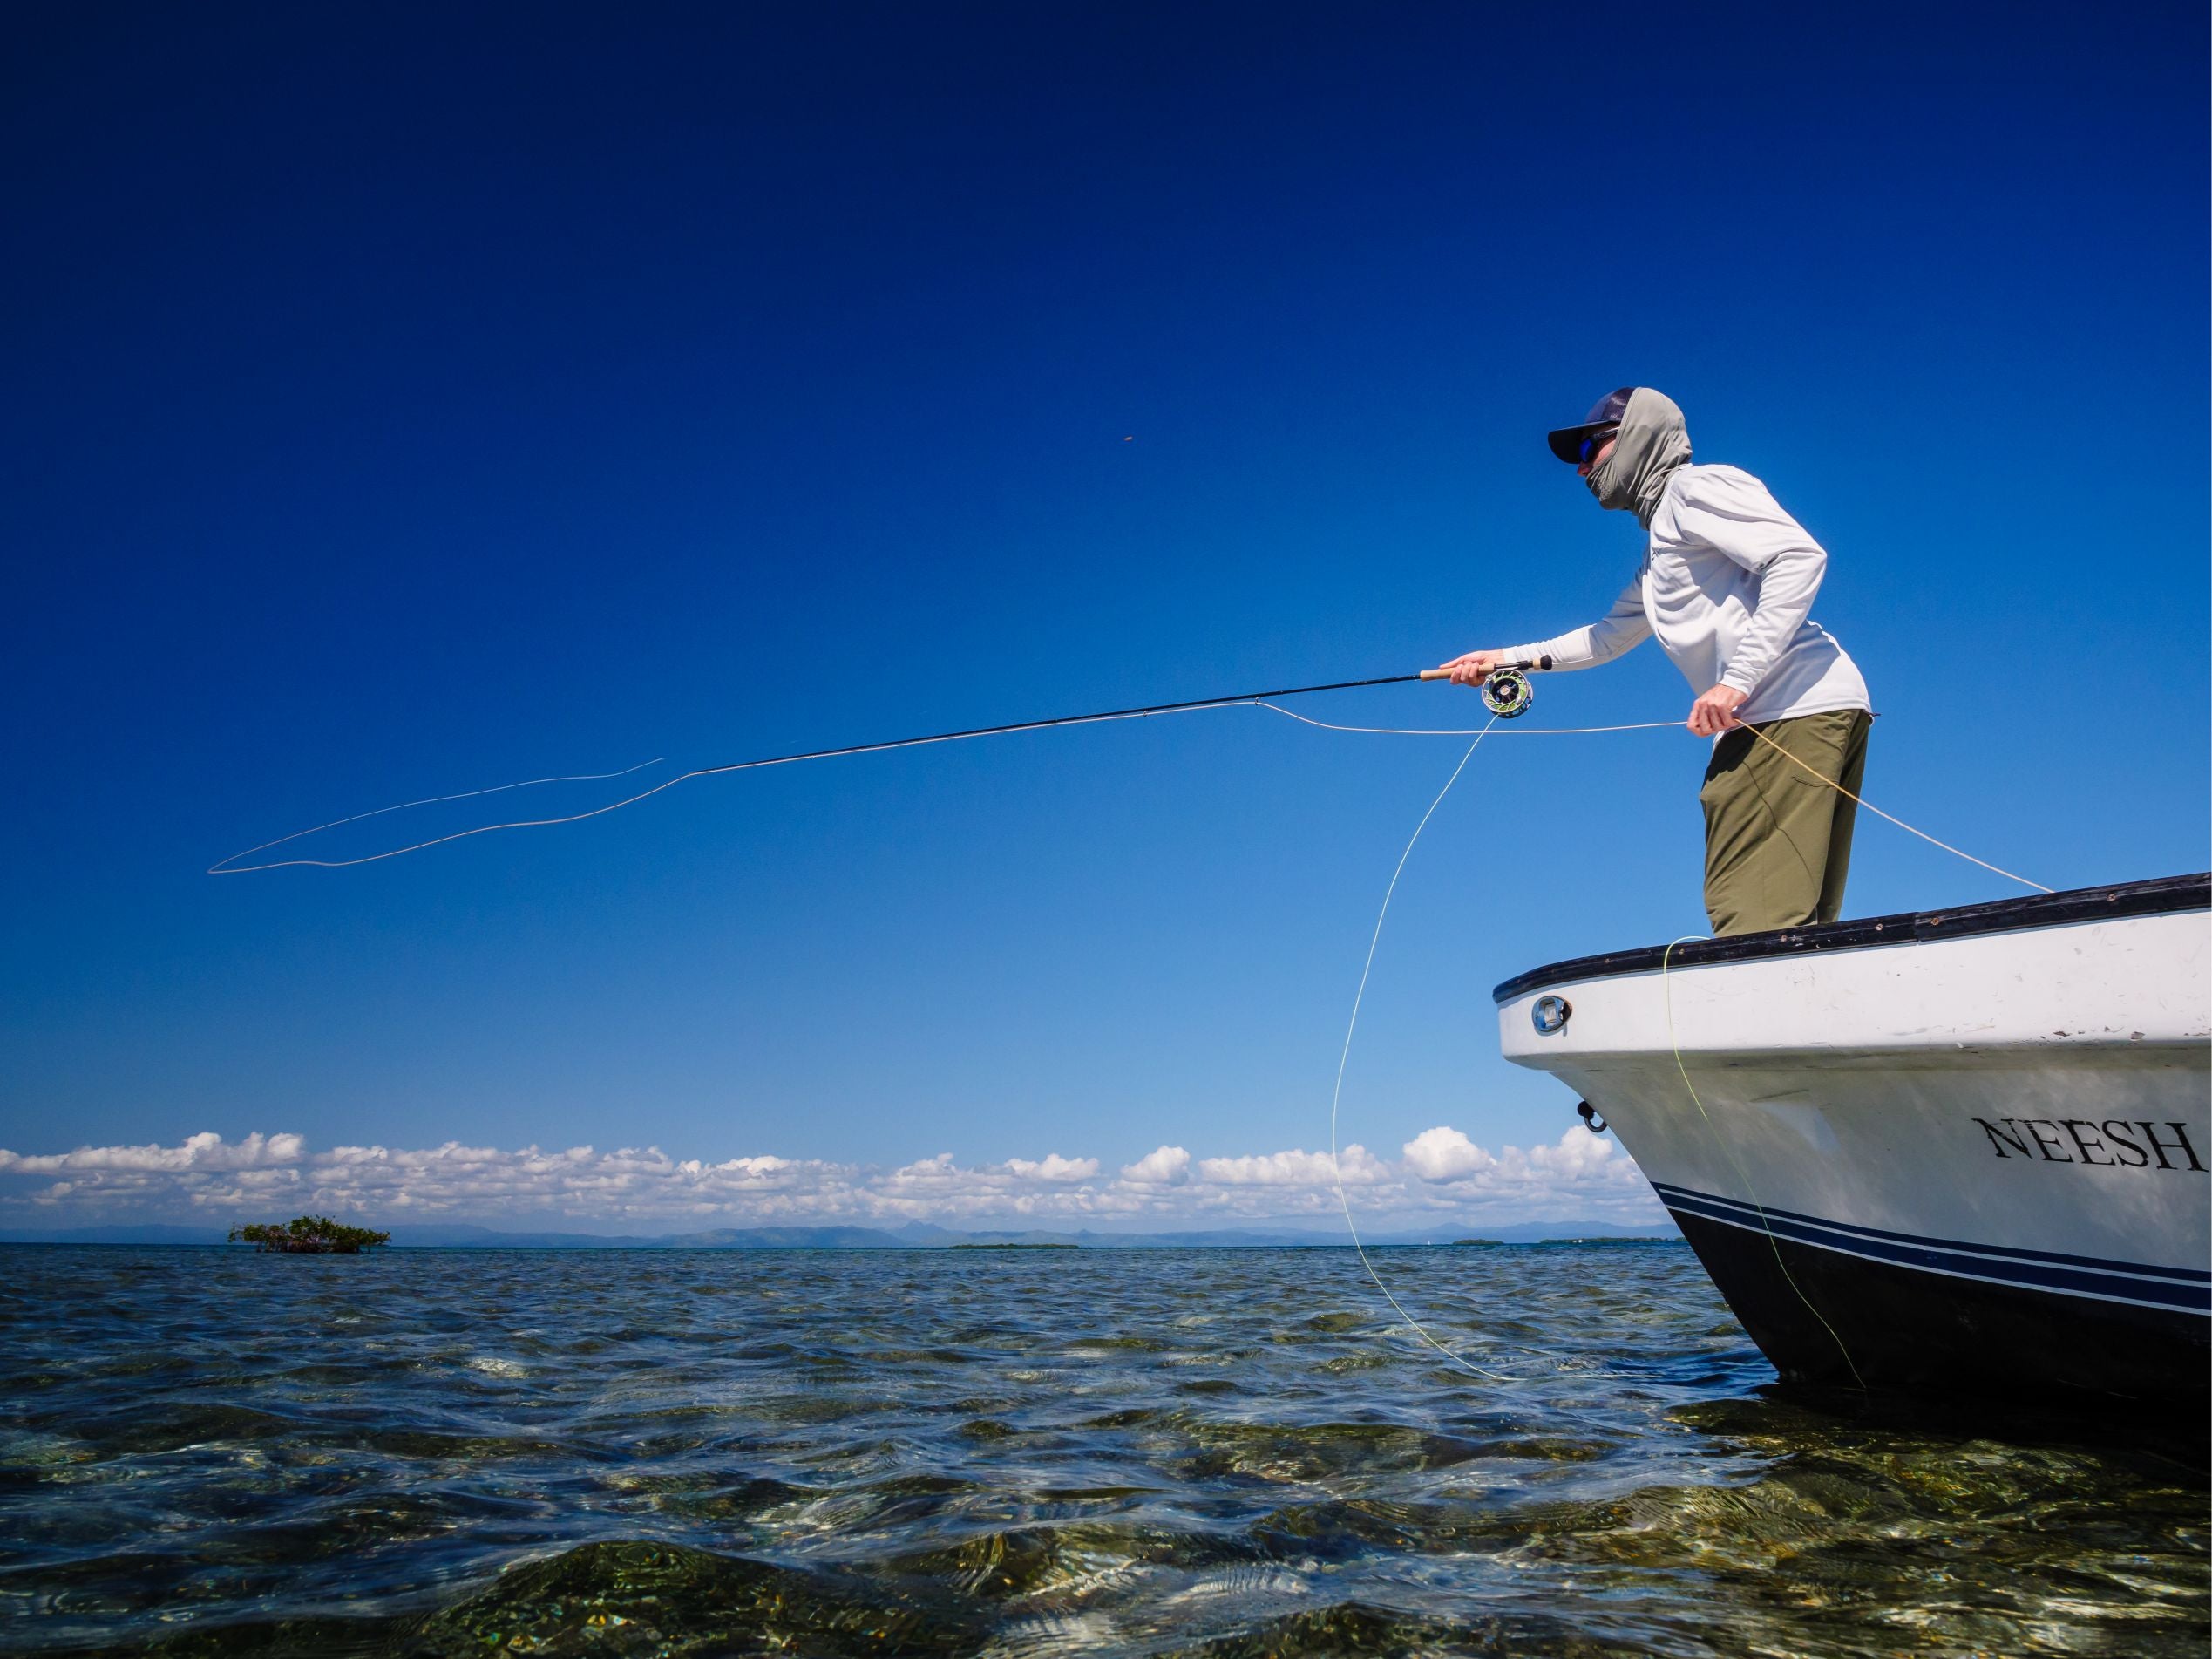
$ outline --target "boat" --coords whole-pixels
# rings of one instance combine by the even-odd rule
[[[1613,953],[1541,966],[1495,989],[1505,1057],[1557,1077],[1580,1095],[1585,1125],[1614,1135],[1634,1158],[1722,1295],[1786,1382],[1872,1391],[2007,1398],[2071,1412],[2107,1404],[2205,1418],[2212,1316],[2212,875],[2196,874]]]

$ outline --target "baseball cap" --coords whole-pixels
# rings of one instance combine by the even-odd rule
[[[1571,465],[1579,463],[1579,448],[1584,438],[1593,431],[1619,425],[1635,387],[1621,387],[1607,394],[1594,405],[1581,424],[1550,432],[1547,439],[1551,452],[1559,460]]]

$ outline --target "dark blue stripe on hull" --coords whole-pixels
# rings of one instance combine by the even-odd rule
[[[1669,1199],[1671,1213],[1733,1310],[1782,1377],[1792,1381],[1991,1400],[2093,1418],[2104,1402],[2126,1402],[2129,1410],[2201,1426],[2207,1412],[2211,1323],[2199,1312],[1949,1274],[1801,1241],[1776,1225],[1771,1237],[1756,1227],[1717,1220]]]
[[[1920,1236],[1849,1224],[1737,1200],[1655,1181],[1654,1189],[1674,1213],[1693,1214],[1719,1224],[1925,1273],[2081,1297],[2115,1301],[2200,1315],[2212,1313],[2212,1272]]]

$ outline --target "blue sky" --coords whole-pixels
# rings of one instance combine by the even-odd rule
[[[12,203],[4,288],[9,842],[0,930],[0,1145],[23,1158],[139,1147],[0,1178],[10,1217],[68,1221],[279,1201],[309,1158],[343,1146],[483,1148],[505,1186],[395,1176],[360,1202],[631,1225],[653,1180],[523,1179],[521,1149],[661,1147],[668,1162],[787,1159],[841,1213],[1045,1214],[1164,1146],[1217,1164],[1163,1203],[1226,1220],[1312,1204],[1302,1166],[1238,1164],[1326,1146],[1329,1080],[1369,927],[1400,846],[1460,752],[1449,740],[1340,736],[1236,710],[702,780],[592,824],[478,840],[359,869],[208,879],[210,861],[270,836],[397,799],[665,758],[672,766],[1241,689],[1399,672],[1592,618],[1635,567],[1634,523],[1598,510],[1541,438],[1617,384],[1658,384],[1686,407],[1699,457],[1753,470],[1831,551],[1818,616],[1858,658],[1877,704],[1869,798],[1949,840],[2057,887],[2207,865],[2206,20],[2202,8],[1761,8],[852,7],[16,9],[0,63]],[[1376,1200],[1448,1214],[1630,1214],[1633,1185],[1561,1164],[1572,1100],[1497,1060],[1489,985],[1535,962],[1699,931],[1699,740],[1667,731],[1489,744],[1408,867],[1347,1083],[1345,1134],[1392,1163]],[[1864,914],[2006,895],[2008,885],[1875,823],[1862,827],[1849,908]],[[1542,681],[1532,725],[1677,719],[1690,691],[1651,646],[1605,671]],[[1314,699],[1305,713],[1374,724],[1472,724],[1471,696],[1417,686]],[[1408,1145],[1442,1126],[1523,1165],[1496,1190],[1422,1179]],[[334,835],[341,853],[469,822],[467,802]]]

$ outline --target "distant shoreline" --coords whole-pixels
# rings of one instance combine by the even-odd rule
[[[472,1239],[395,1237],[384,1252],[535,1251],[552,1253],[610,1251],[756,1253],[784,1251],[942,1253],[951,1251],[1053,1251],[1297,1249],[1350,1250],[1355,1247],[1347,1237],[1156,1236],[1092,1234],[1074,1240],[896,1239],[854,1241],[746,1240],[497,1236]],[[1685,1244],[1679,1234],[1656,1233],[1601,1234],[1578,1230],[1544,1236],[1506,1239],[1431,1238],[1365,1240],[1367,1249],[1496,1249]],[[254,1253],[251,1247],[232,1244],[216,1237],[85,1237],[0,1234],[0,1246],[29,1248],[163,1248]]]

